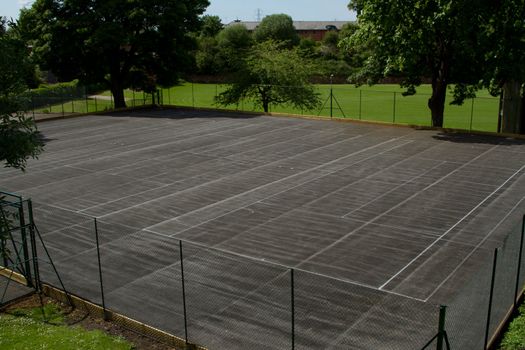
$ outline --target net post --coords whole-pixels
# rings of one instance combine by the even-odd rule
[[[291,349],[294,350],[295,348],[295,295],[294,270],[292,267],[290,270],[290,283],[291,291],[290,289],[291,295]]]
[[[439,350],[443,350],[443,348],[445,337],[445,330],[446,310],[446,306],[444,305],[440,305],[439,318],[438,325],[437,344],[436,349]]]
[[[492,272],[490,291],[489,298],[488,306],[487,319],[485,333],[484,345],[484,349],[487,349],[488,342],[489,338],[489,334],[490,322],[492,310],[492,303],[494,291],[495,281],[496,270],[498,257],[498,250],[497,247],[494,251],[493,267]]]
[[[105,303],[105,299],[103,283],[102,264],[101,266],[100,247],[99,240],[98,227],[97,218],[94,218],[94,224],[95,232],[96,244],[97,256],[99,275],[101,297],[103,312],[103,318],[104,320],[108,320],[106,307]]]
[[[518,297],[520,290],[520,282],[521,268],[523,256],[523,248],[525,236],[525,215],[523,215],[522,220],[521,230],[521,234],[519,250],[516,280],[514,298],[514,307],[516,310],[518,301]]]
[[[184,323],[185,339],[185,343],[188,344],[188,337],[187,318],[186,298],[185,287],[184,269],[183,260],[184,262],[183,255],[183,249],[182,242],[183,241],[179,240],[179,253],[180,257],[181,275],[182,293],[183,303]]]

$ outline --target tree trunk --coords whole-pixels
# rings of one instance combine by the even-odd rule
[[[511,80],[504,83],[502,90],[503,90],[503,100],[501,108],[502,120],[502,126],[501,131],[505,133],[520,133],[522,130],[522,110],[521,82],[515,80]]]
[[[434,127],[443,127],[444,113],[446,95],[447,83],[441,80],[433,79],[432,82],[432,95],[428,101],[428,106],[431,111],[432,125]]]
[[[121,83],[117,81],[114,81],[117,79],[113,79],[112,82],[111,86],[111,90],[114,100],[114,106],[116,109],[119,108],[125,108],[126,104],[124,94],[124,90]]]
[[[269,103],[267,99],[263,99],[263,109],[265,113],[268,113],[269,111]]]

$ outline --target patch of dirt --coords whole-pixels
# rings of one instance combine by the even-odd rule
[[[119,336],[126,339],[134,345],[134,349],[141,350],[182,350],[179,348],[167,345],[156,340],[139,334],[123,327],[113,322],[93,317],[86,310],[78,309],[74,309],[51,298],[42,296],[42,301],[44,304],[51,303],[55,304],[65,314],[65,322],[69,325],[76,325],[88,330],[100,330],[112,336]],[[2,313],[9,313],[16,309],[27,309],[41,307],[41,301],[37,293],[8,305],[1,310]]]

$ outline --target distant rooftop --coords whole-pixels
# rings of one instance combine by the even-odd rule
[[[293,24],[297,31],[325,30],[329,29],[333,29],[333,26],[339,30],[346,24],[350,21],[293,21]],[[233,21],[228,24],[228,26],[238,24],[243,24],[248,30],[253,31],[261,23],[254,21]]]

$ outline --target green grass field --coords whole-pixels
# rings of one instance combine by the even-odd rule
[[[74,327],[66,326],[62,315],[58,309],[52,304],[48,304],[44,307],[47,323],[43,323],[43,316],[40,308],[19,310],[15,310],[14,315],[6,314],[0,314],[0,349],[22,350],[29,349],[37,349],[68,350],[72,349],[99,350],[130,350],[133,348],[132,344],[120,338],[110,336],[98,330],[92,331],[87,331],[79,327]]]
[[[427,106],[427,101],[431,94],[431,88],[428,84],[420,87],[416,95],[406,97],[402,96],[403,89],[393,84],[383,84],[385,85],[365,86],[357,88],[353,85],[333,85],[333,92],[334,99],[332,112],[334,117],[347,118],[403,124],[419,125],[426,126],[430,125],[430,112]],[[489,95],[487,91],[480,91],[474,100],[468,100],[461,106],[451,106],[447,102],[444,127],[487,131],[496,131],[499,100]],[[261,107],[248,102],[226,107],[216,106],[214,102],[214,97],[226,89],[226,85],[208,84],[196,84],[187,83],[167,89],[163,89],[164,104],[197,107],[225,108],[252,111],[262,111]],[[305,111],[296,109],[291,106],[271,106],[271,112],[277,112],[310,115],[330,116],[330,103],[328,99],[330,92],[330,85],[316,85],[323,101],[327,102],[322,110]],[[452,96],[447,96],[449,102]]]
[[[402,124],[430,126],[430,111],[426,105],[431,93],[431,88],[428,84],[420,86],[416,95],[406,97],[402,96],[403,89],[394,84],[388,84],[369,86],[364,86],[357,88],[353,84],[333,85],[333,104],[332,113],[334,117]],[[497,132],[497,124],[499,100],[489,95],[487,91],[479,91],[475,99],[466,100],[462,106],[453,106],[448,104],[452,96],[447,96],[448,101],[446,105],[444,127],[471,130],[488,131]],[[226,89],[227,85],[215,84],[199,84],[186,83],[169,88],[162,89],[163,103],[169,105],[240,110],[261,112],[262,108],[248,101],[244,101],[239,104],[225,107],[216,105],[214,101],[215,96]],[[85,113],[108,110],[112,108],[112,100],[99,98],[91,98],[47,105],[34,111],[38,113]],[[325,105],[317,110],[309,111],[296,109],[291,106],[271,106],[271,112],[275,112],[330,117],[330,85],[317,85],[318,90]],[[125,90],[127,105],[131,107],[151,103],[151,95]],[[108,97],[112,95],[107,91],[99,94]]]

